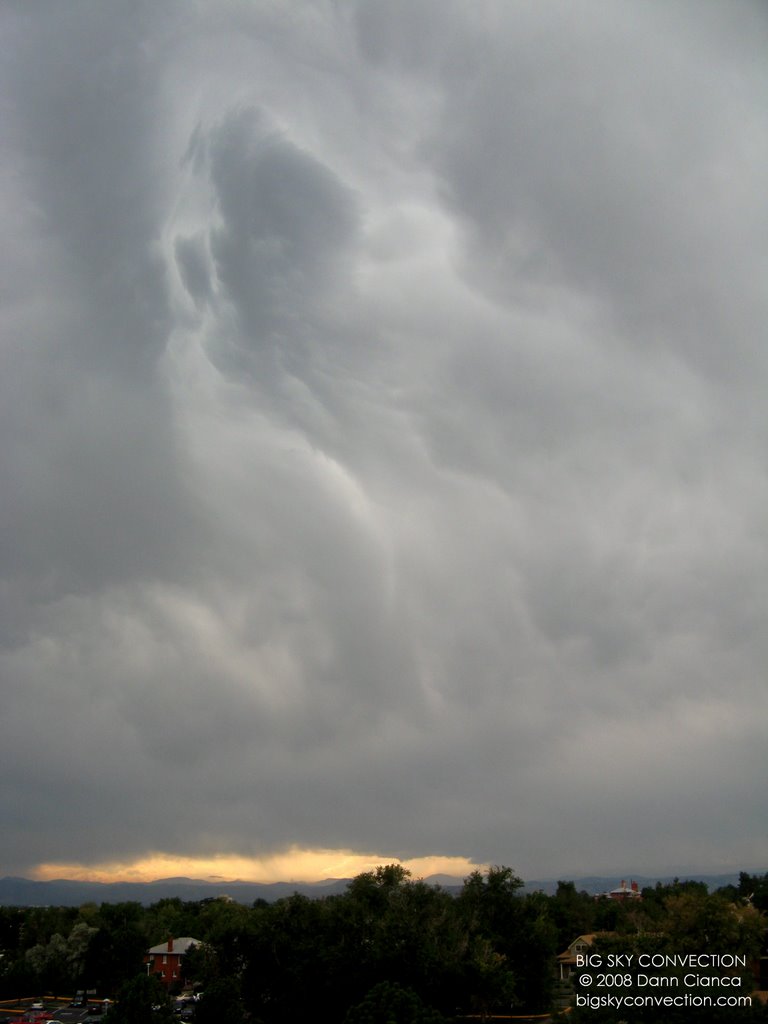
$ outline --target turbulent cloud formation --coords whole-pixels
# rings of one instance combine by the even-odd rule
[[[768,559],[767,376],[768,17],[762,3],[481,3],[382,0],[133,4],[76,0],[65,5],[10,2],[3,11],[3,254],[0,626],[2,870],[22,874],[45,864],[248,863],[328,864],[358,855],[508,863],[526,875],[765,867]]]

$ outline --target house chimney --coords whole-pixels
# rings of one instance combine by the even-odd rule
[[[174,940],[173,937],[169,936],[168,938],[167,945],[167,950],[169,953],[173,952],[173,944]]]

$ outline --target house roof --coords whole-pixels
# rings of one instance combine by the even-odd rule
[[[582,934],[572,941],[564,952],[558,955],[557,959],[564,961],[575,960],[575,955],[573,952],[573,948],[580,942],[591,946],[596,937],[596,933]]]
[[[576,956],[572,949],[579,943],[583,943],[589,946],[593,944],[596,939],[615,935],[614,932],[607,931],[605,932],[589,933],[580,935],[569,944],[565,951],[557,956],[557,961],[570,962],[575,962]]]
[[[184,955],[192,945],[200,945],[200,940],[192,937],[179,937],[172,940],[173,946],[172,950],[168,950],[168,941],[161,943],[150,948],[147,952],[149,954],[159,954]]]

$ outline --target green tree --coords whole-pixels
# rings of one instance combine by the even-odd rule
[[[164,987],[156,978],[141,974],[121,985],[117,1001],[104,1018],[103,1024],[173,1024],[174,1019],[168,995]]]
[[[461,994],[460,1005],[475,1012],[486,1013],[495,1010],[509,1012],[510,1003],[516,998],[516,978],[505,948],[507,939],[516,926],[517,908],[515,895],[523,883],[508,867],[492,867],[484,877],[480,871],[475,871],[466,878],[456,904],[463,935],[463,955],[459,973]]]
[[[750,959],[757,957],[765,941],[766,919],[761,912],[749,904],[732,903],[720,894],[702,894],[698,892],[687,892],[670,897],[666,902],[663,928],[669,948],[675,952],[704,953],[737,953],[745,955]]]
[[[209,984],[196,1006],[194,1016],[195,1024],[242,1024],[244,1017],[244,1006],[241,998],[237,981],[233,979],[213,981]]]
[[[58,933],[53,934],[48,943],[35,945],[26,951],[25,958],[36,980],[35,988],[53,993],[59,993],[74,986],[81,977],[89,944],[97,930],[88,926],[83,922],[79,922],[74,927],[66,939]]]
[[[197,916],[189,905],[177,897],[161,899],[145,910],[143,926],[148,940],[148,946],[154,945],[163,941],[169,936],[179,936],[196,935],[195,927]]]
[[[751,875],[746,872],[740,872],[737,890],[737,895],[740,901],[747,902],[759,910],[768,913],[768,873],[761,875]]]
[[[586,892],[578,892],[573,881],[558,881],[556,893],[548,902],[548,912],[557,931],[557,945],[560,952],[579,935],[593,933],[595,917],[595,899]]]
[[[185,980],[194,987],[200,989],[206,989],[215,981],[219,979],[221,973],[218,959],[215,948],[206,942],[191,946],[187,951],[183,960],[183,971]]]
[[[202,940],[209,948],[215,950],[216,970],[217,975],[239,977],[245,966],[250,933],[253,925],[254,913],[244,905],[219,899],[207,901],[201,908],[198,920],[199,932],[196,936]]]
[[[48,943],[35,945],[26,951],[25,958],[35,977],[37,990],[48,991],[53,994],[60,993],[66,985],[67,976],[66,967],[66,941],[60,934],[54,933]]]
[[[472,873],[466,880],[457,902],[457,909],[463,920],[466,933],[465,990],[474,1001],[474,1008],[483,1012],[495,1009],[503,1013],[509,1013],[510,1005],[532,1011],[548,1009],[552,982],[552,962],[557,950],[557,934],[550,921],[546,906],[540,898],[526,898],[519,894],[524,882],[509,867],[496,866],[489,869],[485,877],[479,872]]]
[[[113,995],[120,985],[134,977],[142,969],[145,952],[149,945],[144,927],[145,913],[140,904],[132,902],[117,904],[102,904],[99,913],[99,928],[90,941],[84,960],[83,975],[86,987],[97,988],[102,995]]]
[[[73,984],[79,982],[82,977],[90,944],[99,929],[90,926],[84,921],[79,921],[73,928],[67,939],[65,955],[66,959],[68,980]]]
[[[381,982],[372,988],[362,1002],[348,1010],[343,1024],[442,1024],[444,1018],[435,1010],[426,1006],[416,993],[393,982]]]

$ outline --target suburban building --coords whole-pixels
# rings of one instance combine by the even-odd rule
[[[558,971],[558,981],[567,981],[575,971],[577,963],[577,955],[587,953],[597,937],[596,934],[587,934],[579,936],[570,943],[566,950],[557,957]]]
[[[181,982],[183,969],[181,961],[191,946],[200,944],[200,940],[190,937],[181,937],[177,938],[169,937],[166,942],[153,946],[147,951],[146,958],[147,972],[150,976],[154,975],[164,984],[170,986],[177,982]]]
[[[632,881],[628,887],[626,881],[622,879],[620,886],[613,889],[603,895],[609,899],[621,901],[638,900],[642,899],[637,882]]]

